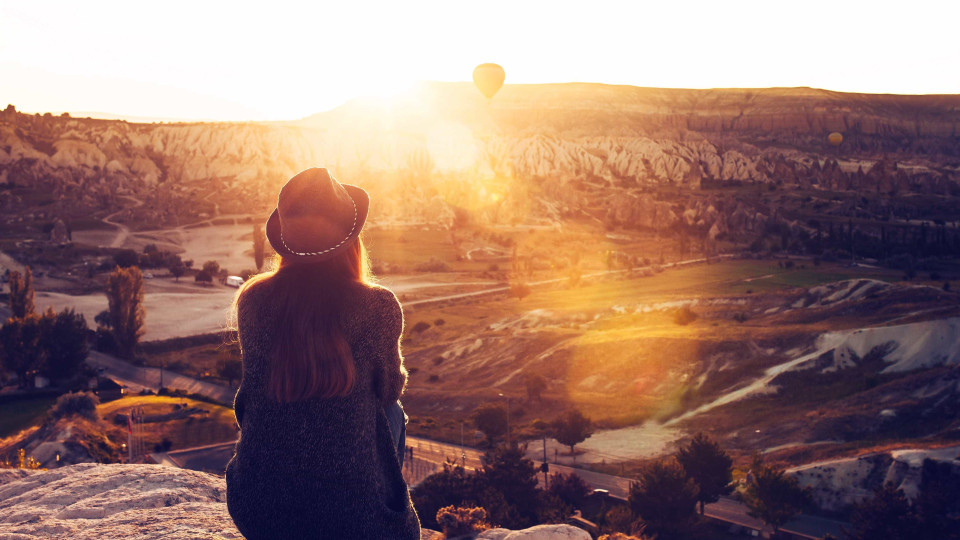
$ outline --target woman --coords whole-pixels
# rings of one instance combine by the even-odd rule
[[[367,256],[359,236],[370,201],[363,189],[338,183],[326,170],[313,168],[295,175],[280,191],[277,207],[267,222],[266,236],[280,257],[278,270],[253,277],[237,294],[233,311],[243,357],[243,377],[235,401],[235,413],[241,434],[226,472],[228,510],[240,532],[250,539],[374,538],[420,539],[419,522],[401,474],[403,412],[398,405],[407,377],[398,345],[403,323],[400,305],[390,290],[370,284]],[[394,417],[396,425],[391,431],[390,417]]]

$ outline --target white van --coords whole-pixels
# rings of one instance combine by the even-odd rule
[[[243,278],[239,276],[228,276],[225,283],[227,286],[231,286],[237,288],[239,288],[244,282]]]

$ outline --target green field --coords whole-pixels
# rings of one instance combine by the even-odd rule
[[[209,403],[185,398],[167,396],[129,396],[97,406],[97,413],[108,422],[111,422],[116,414],[127,414],[132,407],[140,407],[146,416],[173,413],[178,406],[201,409],[207,412],[183,418],[143,424],[144,438],[149,448],[165,439],[169,439],[173,444],[172,449],[180,449],[235,440],[237,431],[233,409]],[[111,424],[111,430],[116,440],[126,440],[126,426]]]
[[[6,402],[0,404],[0,437],[6,437],[14,434],[39,422],[56,401],[57,397],[40,397]]]

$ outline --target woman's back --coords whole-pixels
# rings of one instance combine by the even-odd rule
[[[241,432],[235,455],[226,469],[228,508],[239,529],[249,538],[419,538],[419,523],[403,480],[383,407],[399,399],[406,377],[397,343],[404,323],[398,301],[388,289],[356,283],[349,285],[352,302],[340,313],[340,326],[353,356],[356,371],[353,387],[347,395],[282,403],[273,398],[268,388],[279,308],[273,301],[270,278],[247,289],[239,300],[237,324],[243,356],[244,377],[236,397],[235,409]]]

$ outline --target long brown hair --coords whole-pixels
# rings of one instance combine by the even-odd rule
[[[280,257],[276,270],[255,276],[245,283],[236,296],[232,309],[234,326],[242,299],[249,291],[270,284],[271,302],[278,306],[276,320],[260,322],[271,325],[274,345],[266,390],[279,402],[291,402],[317,397],[343,396],[351,392],[355,378],[355,366],[351,350],[338,321],[340,314],[351,302],[350,293],[353,288],[347,285],[372,281],[367,253],[362,241],[359,237],[353,244],[336,257],[319,261],[306,261],[291,257]]]

